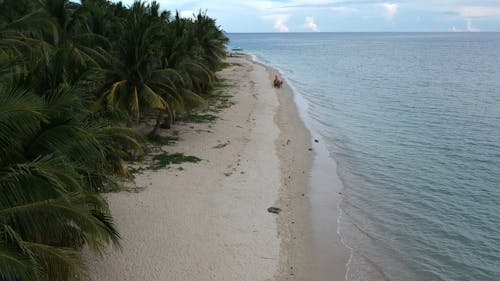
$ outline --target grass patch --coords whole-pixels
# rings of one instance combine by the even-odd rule
[[[148,168],[152,170],[158,170],[166,167],[171,164],[179,164],[187,162],[196,163],[200,162],[201,160],[200,158],[193,156],[187,156],[182,153],[176,153],[172,154],[164,153],[153,156],[153,162]]]
[[[217,89],[224,89],[228,88],[233,87],[233,84],[226,82],[225,82],[222,80],[223,81],[219,81],[214,84],[214,88]]]
[[[218,118],[218,116],[211,114],[191,113],[181,116],[179,119],[181,121],[193,123],[211,123],[217,120]]]
[[[226,108],[228,108],[235,104],[231,99],[234,96],[225,93],[225,92],[221,90],[214,93],[210,95],[206,98],[208,105],[208,111],[212,112],[217,113],[221,111]]]
[[[153,156],[151,162],[148,166],[130,167],[129,165],[128,169],[129,173],[133,175],[141,174],[145,171],[150,170],[154,171],[167,168],[168,169],[170,164],[179,164],[188,162],[193,163],[198,163],[203,159],[193,156],[187,156],[182,153],[178,153],[170,154],[164,152]],[[183,166],[176,168],[180,171],[184,170]]]

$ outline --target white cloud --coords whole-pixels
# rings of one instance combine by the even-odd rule
[[[466,24],[468,33],[469,32],[480,32],[480,29],[476,28],[472,26],[472,23],[470,19],[466,19]]]
[[[314,17],[312,16],[308,16],[307,18],[306,16],[304,27],[311,30],[311,31],[318,32],[319,32],[318,26],[317,25],[314,20]]]
[[[289,32],[289,28],[282,22],[281,21],[277,21],[274,26],[274,28],[278,29],[281,32]]]
[[[456,28],[454,25],[451,30],[453,32],[461,32],[461,30]]]
[[[353,31],[386,30],[390,22],[406,18],[396,26],[391,26],[390,30],[440,30],[445,26],[451,31],[453,25],[460,31],[467,31],[467,19],[471,20],[470,30],[475,30],[479,27],[483,30],[498,30],[500,25],[500,0],[356,0],[212,0],[208,1],[196,0],[156,0],[161,4],[161,8],[174,12],[178,9],[183,17],[191,17],[192,11],[207,10],[209,15],[217,19],[217,23],[229,32],[243,32],[260,31],[258,32],[304,30],[304,20],[306,16],[313,16],[315,20],[321,18],[320,31],[327,31],[338,30]],[[135,0],[110,0],[114,2],[122,1],[129,6]],[[149,2],[153,0],[143,0]],[[273,15],[283,15],[278,17]]]
[[[341,6],[337,7],[332,7],[329,9],[335,13],[340,14],[344,14],[355,13],[359,11],[358,9],[350,7],[346,7]]]
[[[184,11],[180,11],[179,14],[181,18],[192,18],[195,13],[193,10],[182,10]]]
[[[397,3],[383,3],[382,6],[384,7],[385,11],[385,16],[386,20],[391,21],[394,17],[398,10],[399,6]]]
[[[285,14],[274,14],[272,15],[267,15],[263,16],[264,19],[270,21],[274,22],[274,23],[273,27],[280,32],[289,32],[289,29],[286,23],[290,16],[291,15]]]
[[[250,6],[260,9],[275,9],[279,8],[280,9],[293,8],[298,9],[306,7],[312,7],[320,5],[325,5],[332,4],[332,0],[291,0],[287,1],[259,0],[240,0],[240,2],[245,3]]]
[[[250,2],[245,2],[243,3],[253,8],[260,10],[266,10],[273,9],[277,8],[279,3],[277,3],[270,1],[248,1]]]
[[[471,6],[467,7],[462,7],[457,10],[458,13],[462,16],[466,18],[485,17],[500,17],[500,8],[498,7],[485,7],[477,6],[469,7]]]

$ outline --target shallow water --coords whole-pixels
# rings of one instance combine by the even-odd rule
[[[286,79],[305,102],[308,125],[324,139],[331,157],[337,161],[337,172],[344,185],[344,199],[341,205],[340,232],[352,252],[348,275],[348,280],[500,280],[500,33],[300,33],[296,34],[229,34],[231,47],[240,47],[261,61],[280,69]]]

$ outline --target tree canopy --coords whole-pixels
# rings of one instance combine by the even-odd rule
[[[204,97],[210,94],[216,81],[215,72],[220,68],[228,39],[214,20],[201,11],[189,19],[161,10],[157,2],[136,1],[129,7],[104,0],[83,0],[79,3],[62,0],[1,0],[0,5],[0,281],[48,281],[87,280],[88,276],[81,255],[82,246],[87,246],[98,254],[110,244],[119,247],[120,239],[107,204],[100,193],[114,189],[122,180],[132,178],[123,163],[130,155],[142,153],[144,137],[129,126],[153,116],[157,122],[171,122],[175,115],[204,104]]]

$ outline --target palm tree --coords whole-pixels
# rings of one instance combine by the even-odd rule
[[[122,24],[122,35],[119,42],[115,46],[114,56],[109,69],[105,69],[106,79],[103,88],[104,94],[98,104],[101,106],[107,103],[127,111],[132,116],[134,120],[139,121],[141,111],[149,109],[158,110],[165,110],[169,106],[159,93],[170,87],[168,80],[158,81],[166,78],[164,70],[158,68],[156,57],[159,48],[158,43],[155,39],[160,36],[160,22],[148,12],[150,6],[138,1],[134,3],[130,10],[130,14],[124,20]],[[154,86],[160,84],[165,85],[161,89]]]
[[[84,243],[99,251],[108,243],[118,244],[119,235],[113,226],[108,208],[105,202],[99,195],[91,193],[87,186],[83,171],[91,172],[91,167],[86,167],[83,163],[74,161],[72,154],[99,149],[84,129],[65,112],[66,118],[61,114],[60,109],[56,104],[64,105],[65,98],[44,99],[26,90],[16,87],[1,86],[0,91],[0,179],[0,189],[2,193],[0,199],[0,277],[9,279],[18,278],[29,280],[66,280],[75,274],[83,276],[84,268],[79,256],[79,250]],[[83,147],[76,151],[70,153],[75,147]]]
[[[86,271],[79,251],[85,244],[99,254],[108,244],[119,246],[119,235],[114,226],[108,206],[99,193],[116,188],[119,181],[132,178],[123,163],[130,155],[142,152],[142,137],[135,131],[126,127],[124,120],[115,118],[115,113],[125,110],[137,122],[143,113],[154,112],[157,116],[157,124],[152,133],[156,133],[165,113],[171,123],[176,112],[183,112],[204,103],[202,96],[209,93],[215,79],[214,72],[223,56],[223,47],[227,41],[213,20],[201,13],[193,20],[181,19],[178,15],[172,20],[169,12],[160,12],[158,3],[145,4],[137,0],[130,8],[103,0],[83,0],[78,4],[63,0],[0,0],[0,280],[57,280],[81,280],[86,278]]]
[[[170,68],[176,69],[182,75],[186,89],[193,91],[199,94],[206,94],[212,88],[215,77],[213,73],[204,62],[201,56],[200,45],[195,35],[193,21],[181,18],[177,12],[174,20],[172,21],[170,29],[165,32],[165,37],[163,41],[163,63]]]
[[[229,40],[224,34],[221,29],[217,26],[215,20],[207,16],[205,12],[200,11],[196,16],[196,21],[195,19],[194,25],[196,37],[201,47],[201,55],[208,65],[212,71],[216,71],[220,63],[226,56],[225,46]]]
[[[118,245],[119,236],[113,225],[107,204],[96,192],[110,189],[116,185],[116,179],[130,176],[122,164],[122,159],[130,149],[141,150],[136,132],[122,127],[113,127],[104,119],[94,117],[89,110],[92,96],[83,91],[89,89],[88,66],[72,60],[74,48],[67,47],[46,51],[46,55],[33,68],[33,73],[23,73],[14,64],[16,56],[0,56],[0,77],[5,78],[0,81],[0,274],[0,280],[68,280],[75,277],[84,278],[86,273],[80,254],[80,248],[85,244],[99,253],[109,243]],[[22,76],[22,80],[16,77],[16,73]]]

